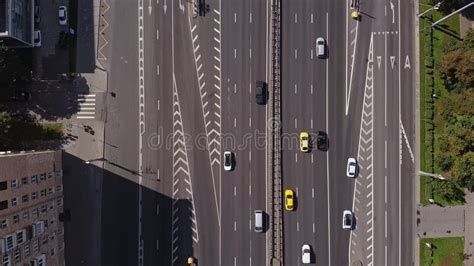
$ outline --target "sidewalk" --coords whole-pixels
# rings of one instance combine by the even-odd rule
[[[467,266],[474,266],[474,192],[466,191],[466,195],[465,200],[466,198],[465,211],[465,235],[464,252],[467,256],[464,265]]]
[[[432,204],[434,205],[420,206],[418,207],[417,216],[417,225],[418,223],[417,232],[418,236],[422,238],[454,237],[459,236],[464,236],[465,230],[465,213],[464,206],[455,206],[443,207]]]

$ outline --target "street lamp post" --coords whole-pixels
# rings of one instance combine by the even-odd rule
[[[444,17],[433,23],[431,27],[433,28],[439,23],[454,15],[471,6],[474,5],[474,2],[472,2],[459,9]]]
[[[430,11],[434,9],[434,10],[438,10],[441,4],[441,2],[438,2],[438,3],[428,9],[420,14],[418,14],[418,18],[422,17],[425,14]]]

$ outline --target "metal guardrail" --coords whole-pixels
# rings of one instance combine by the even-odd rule
[[[271,138],[270,145],[272,169],[271,170],[272,197],[271,216],[271,242],[270,247],[271,265],[283,265],[283,229],[282,202],[281,149],[281,67],[280,69],[281,51],[281,0],[273,0],[271,6],[271,47],[270,52],[271,57],[270,104],[270,110],[272,119],[270,127],[271,133]]]

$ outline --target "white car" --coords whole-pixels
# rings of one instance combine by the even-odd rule
[[[224,170],[227,171],[231,171],[233,170],[234,162],[234,155],[233,153],[229,151],[225,151],[224,154]]]
[[[316,39],[316,51],[318,58],[324,58],[326,55],[326,42],[324,38],[322,37],[320,37]]]
[[[343,223],[342,225],[343,229],[350,230],[354,229],[353,228],[353,215],[352,211],[348,210],[344,210],[343,213]]]
[[[347,177],[351,177],[354,178],[356,176],[358,167],[357,166],[357,162],[355,158],[348,158],[347,165],[346,173]]]
[[[41,47],[41,31],[37,30],[35,31],[34,32],[34,47]]]
[[[65,6],[60,6],[59,9],[58,14],[59,20],[59,24],[62,25],[67,25],[68,16],[67,15],[67,7]]]
[[[302,247],[302,263],[305,264],[310,264],[311,262],[311,249],[310,245],[306,244],[305,243]]]

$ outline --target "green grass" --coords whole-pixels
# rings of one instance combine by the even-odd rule
[[[464,237],[452,237],[450,238],[424,238],[420,239],[420,265],[423,266],[463,266],[464,241]],[[429,249],[426,245],[426,243],[432,244],[433,249]]]
[[[430,139],[429,133],[430,123],[435,122],[427,118],[429,109],[434,107],[431,102],[432,98],[430,89],[428,88],[425,80],[432,76],[426,73],[425,57],[428,39],[423,32],[431,29],[431,22],[429,19],[431,16],[433,23],[444,16],[439,12],[433,10],[420,19],[420,114],[420,167],[422,171],[440,173],[440,169],[432,159],[439,152],[439,148],[437,144],[437,125],[435,125],[434,138],[434,146],[425,142]],[[447,94],[437,68],[443,54],[443,48],[451,40],[459,41],[457,37],[459,34],[459,20],[458,16],[454,16],[437,25],[445,31],[438,29],[433,29],[433,47],[434,69],[433,73],[434,81],[433,91],[439,98],[443,97]],[[463,204],[458,200],[450,200],[444,198],[436,192],[437,190],[433,185],[439,185],[438,181],[434,181],[429,177],[421,177],[420,184],[420,204],[428,204],[428,199],[432,197],[439,203],[445,205],[454,205]],[[422,0],[420,3],[420,13],[429,8],[429,0]]]

